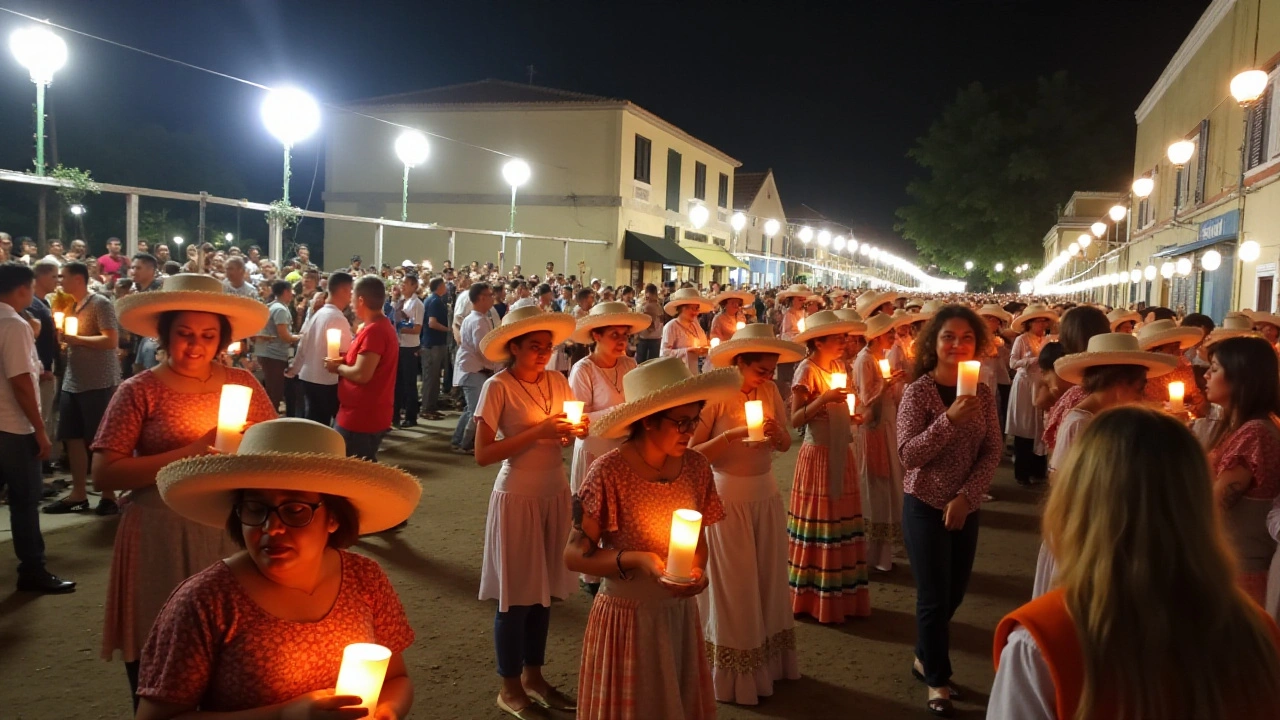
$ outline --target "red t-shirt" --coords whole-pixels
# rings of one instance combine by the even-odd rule
[[[372,352],[380,356],[378,365],[368,383],[359,385],[343,377],[339,377],[338,388],[340,406],[337,416],[337,424],[348,431],[360,433],[381,433],[391,428],[394,405],[394,389],[398,360],[399,343],[395,329],[387,318],[381,317],[374,322],[366,325],[359,331],[346,354],[344,363],[354,365],[359,355]]]
[[[112,280],[118,279],[122,274],[122,269],[125,264],[125,259],[122,254],[119,260],[115,259],[108,253],[98,258],[99,267],[103,276]]]

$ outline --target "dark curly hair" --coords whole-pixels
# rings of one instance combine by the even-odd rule
[[[961,319],[969,324],[975,335],[975,350],[974,359],[981,358],[986,350],[990,347],[991,339],[990,332],[986,322],[967,306],[953,305],[944,305],[917,336],[915,342],[915,364],[913,370],[913,379],[918,379],[935,369],[938,363],[937,339],[941,329],[948,320]]]

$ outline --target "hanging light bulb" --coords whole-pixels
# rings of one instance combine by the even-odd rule
[[[1133,194],[1140,199],[1144,199],[1150,196],[1154,187],[1154,182],[1152,178],[1148,177],[1140,177],[1135,180],[1132,185]]]
[[[1126,217],[1128,211],[1126,207],[1122,205],[1115,205],[1107,212],[1112,221],[1118,223]]]
[[[812,240],[813,232],[811,228],[807,226],[803,226],[798,232],[798,236],[801,241],[807,245]]]
[[[1106,233],[1108,228],[1107,224],[1101,221],[1097,221],[1091,225],[1091,231],[1096,238],[1102,238]]]
[[[1210,250],[1201,257],[1201,265],[1204,270],[1209,271],[1213,271],[1219,268],[1221,264],[1221,256],[1219,252],[1215,250]]]
[[[1153,281],[1157,277],[1158,269],[1152,264],[1150,264],[1144,268],[1143,273],[1144,278],[1148,281]]]
[[[1178,275],[1183,276],[1189,276],[1193,268],[1191,260],[1186,257],[1177,259],[1175,268]]]
[[[1246,262],[1254,262],[1260,257],[1260,246],[1255,240],[1247,240],[1240,245],[1239,252],[1240,259]]]
[[[1077,243],[1081,248],[1087,248],[1091,244],[1093,240],[1093,236],[1088,233],[1083,233],[1078,236]]]
[[[1171,261],[1166,260],[1166,261],[1162,263],[1159,270],[1161,277],[1167,280],[1172,278],[1175,272],[1175,264]]]

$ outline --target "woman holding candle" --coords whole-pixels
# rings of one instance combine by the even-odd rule
[[[740,324],[746,325],[746,316],[742,309],[746,304],[754,302],[755,298],[753,293],[741,290],[731,290],[722,292],[714,298],[713,302],[719,309],[712,322],[709,335],[713,339],[718,339],[721,343],[728,342],[733,336]]]
[[[698,598],[717,701],[754,705],[760,696],[771,696],[775,680],[799,678],[787,568],[787,517],[772,468],[773,452],[787,452],[792,440],[785,427],[787,409],[772,379],[779,362],[796,362],[804,357],[804,346],[775,338],[772,326],[755,323],[737,331],[731,340],[710,351],[710,363],[717,368],[736,367],[743,377],[739,394],[705,404],[690,445],[711,463],[715,484],[725,510],[725,519],[706,530],[708,590]],[[759,425],[754,428],[749,406],[753,403],[760,405]]]
[[[1280,718],[1280,631],[1243,593],[1231,587],[1234,562],[1215,509],[1206,458],[1182,424],[1166,415],[1135,407],[1123,407],[1099,415],[1084,432],[1050,492],[1045,515],[1045,539],[1059,558],[1059,587],[1007,615],[997,628],[994,656],[997,671],[988,706],[988,717],[1024,720],[1066,720],[1074,718]]]
[[[1056,376],[1056,371],[1050,376],[1054,362],[1063,355],[1087,352],[1089,340],[1095,336],[1110,333],[1111,324],[1106,315],[1099,309],[1087,306],[1078,306],[1067,311],[1062,317],[1059,329],[1059,355],[1055,357],[1045,357],[1046,351],[1053,343],[1042,346],[1038,364],[1041,370],[1042,380],[1040,396],[1047,400],[1052,400],[1045,413],[1045,428],[1041,437],[1049,454],[1054,450],[1059,425],[1066,413],[1084,399],[1086,393],[1082,388]],[[1037,400],[1037,406],[1043,405]]]
[[[663,327],[660,357],[677,357],[696,375],[699,371],[699,360],[707,355],[710,347],[709,341],[698,320],[698,316],[713,309],[712,302],[701,296],[695,288],[683,288],[673,293],[664,307],[666,314],[675,318]]]
[[[807,285],[794,284],[777,294],[775,311],[779,311],[780,318],[777,327],[779,339],[794,341],[795,336],[804,330],[804,325],[807,315],[803,306],[812,293]],[[775,381],[784,400],[789,401],[791,390],[791,382],[794,376],[796,363],[779,363]]]
[[[715,696],[695,597],[707,588],[705,531],[690,535],[689,511],[701,513],[701,529],[713,527],[724,515],[709,463],[702,455],[688,448],[703,404],[736,396],[742,381],[737,371],[725,369],[697,375],[675,357],[647,362],[623,378],[626,402],[602,416],[592,434],[625,439],[621,447],[599,458],[592,466],[575,502],[574,530],[564,551],[564,561],[570,570],[604,578],[590,613],[583,645],[579,684],[578,719],[644,720],[648,718],[681,718],[692,720],[715,717]],[[689,582],[664,577],[669,567],[690,568]]]
[[[1012,319],[1012,315],[1005,311],[998,304],[984,304],[977,312],[987,324],[992,340],[991,347],[980,359],[983,365],[985,379],[995,392],[999,403],[998,408],[1002,431],[1005,425],[1012,380],[1009,371],[1011,342],[1004,337],[1005,327]]]
[[[571,315],[545,312],[533,306],[509,311],[499,327],[487,333],[480,343],[480,351],[492,362],[505,362],[507,367],[485,381],[476,409],[476,461],[482,466],[502,462],[489,502],[479,599],[498,599],[494,636],[501,687],[496,703],[505,712],[519,718],[545,718],[544,708],[573,711],[575,701],[547,683],[542,674],[552,598],[567,598],[574,582],[559,556],[571,527],[571,495],[560,452],[575,437],[585,437],[591,421],[586,416],[577,427],[567,422],[563,403],[575,400],[565,376],[545,369],[553,348],[566,340],[576,328]]]
[[[832,311],[822,311],[808,318],[808,329],[796,336],[796,342],[806,344],[809,355],[798,364],[793,382],[790,418],[792,427],[804,427],[804,439],[798,455],[788,513],[789,548],[788,558],[793,614],[807,613],[823,623],[841,623],[850,616],[868,616],[871,610],[867,576],[863,510],[858,477],[858,461],[853,452],[853,427],[862,417],[849,414],[846,397],[850,393],[849,370],[841,359],[847,333],[858,328],[856,323],[842,320]]]
[[[997,415],[997,400],[988,386],[978,383],[975,395],[959,395],[960,364],[982,355],[990,342],[986,324],[969,308],[955,305],[942,308],[918,338],[915,380],[906,388],[897,420],[898,448],[906,473],[904,479],[903,534],[917,588],[916,617],[917,637],[913,675],[929,686],[927,708],[933,713],[950,717],[955,690],[950,686],[949,621],[964,598],[977,547],[980,506],[1002,456],[1003,440]]]
[[[1044,427],[1044,413],[1034,405],[1035,388],[1040,384],[1041,374],[1037,361],[1038,355],[1046,340],[1046,332],[1058,315],[1044,305],[1034,304],[1028,306],[1012,323],[1021,333],[1014,342],[1010,354],[1010,367],[1017,371],[1012,384],[1005,431],[1014,436],[1015,461],[1014,466],[1015,480],[1022,485],[1045,480],[1047,460],[1042,438]]]
[[[227,295],[216,278],[180,274],[165,279],[161,290],[130,295],[116,304],[121,326],[137,336],[158,338],[167,359],[158,367],[138,373],[118,386],[93,443],[93,475],[97,488],[132,492],[121,506],[121,519],[116,535],[106,603],[102,657],[110,661],[118,651],[123,657],[132,687],[136,691],[139,654],[158,613],[171,592],[192,573],[234,553],[235,547],[221,534],[182,518],[164,505],[155,486],[156,473],[166,464],[183,458],[209,454],[214,443],[223,385],[239,385],[253,388],[247,421],[260,422],[277,416],[263,389],[250,373],[223,365],[216,358],[234,337],[252,337],[267,321],[267,307],[252,299]]]
[[[861,487],[866,525],[868,563],[875,570],[886,572],[892,569],[894,548],[902,546],[902,489],[903,469],[898,455],[896,429],[898,402],[893,389],[902,385],[903,375],[898,373],[885,377],[879,364],[893,343],[895,322],[890,315],[880,314],[870,319],[865,325],[866,345],[855,359],[852,373],[857,405],[863,418],[858,434]]]
[[[336,431],[306,419],[280,419],[259,423],[246,431],[239,453],[183,460],[166,466],[157,476],[158,491],[171,509],[188,521],[223,533],[238,550],[182,583],[165,604],[142,652],[139,720],[162,720],[216,713],[219,718],[304,717],[348,717],[358,707],[367,708],[369,718],[404,718],[410,710],[414,692],[401,654],[415,638],[394,588],[376,562],[346,550],[360,535],[381,532],[409,518],[422,492],[415,478],[395,468],[345,457],[345,442]],[[355,698],[339,679],[345,648],[354,643],[377,643],[390,652],[384,680],[366,683],[381,690]]]
[[[1179,363],[1174,371],[1163,375],[1158,382],[1147,382],[1143,397],[1148,401],[1162,405],[1173,400],[1170,394],[1170,383],[1181,382],[1184,393],[1181,407],[1175,408],[1175,412],[1182,412],[1184,408],[1196,417],[1202,417],[1208,412],[1209,406],[1200,390],[1195,373],[1190,361],[1184,357],[1183,351],[1199,344],[1205,338],[1202,329],[1189,326],[1178,326],[1174,320],[1157,320],[1142,327],[1137,334],[1138,342],[1142,350],[1164,354],[1176,359]]]
[[[1221,419],[1207,444],[1214,477],[1214,496],[1224,514],[1224,523],[1240,567],[1238,585],[1261,605],[1266,602],[1268,570],[1276,550],[1276,542],[1267,530],[1267,513],[1280,495],[1280,377],[1280,370],[1273,347],[1265,339],[1242,337],[1220,341],[1210,348],[1211,363],[1206,378],[1207,399],[1221,409]]]

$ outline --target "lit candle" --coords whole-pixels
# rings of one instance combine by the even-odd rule
[[[890,364],[887,359],[883,359],[878,362],[883,379],[890,379],[892,374]]]
[[[235,453],[241,441],[252,394],[251,388],[243,385],[225,384],[222,388],[218,416],[215,448],[224,453]]]
[[[62,330],[63,328],[65,317],[65,313],[60,311],[58,312],[54,312],[53,315],[55,326],[58,330]]]
[[[736,324],[735,329],[738,330],[744,329],[746,326],[745,322],[739,321]]]
[[[957,396],[969,396],[976,395],[981,367],[980,361],[964,361],[959,364],[959,369],[957,391]]]
[[[694,510],[680,509],[673,512],[669,549],[665,573],[668,578],[680,582],[691,582],[695,554],[699,539],[702,519],[702,514]]]
[[[64,318],[64,335],[76,336],[78,333],[78,318],[74,316]]]
[[[712,338],[710,341],[710,347],[713,348],[717,347],[720,343],[720,338]]]
[[[765,437],[763,429],[764,415],[762,401],[759,400],[745,401],[745,411],[748,430],[748,440],[754,442],[763,441]]]
[[[229,355],[238,355],[241,351],[241,344],[238,340],[228,345],[226,352]]]
[[[831,388],[838,388],[842,389],[847,388],[847,373],[832,373],[831,378]]]
[[[849,410],[850,416],[856,415],[856,394],[851,393],[846,396],[846,402]]]
[[[361,698],[360,707],[366,710],[370,718],[376,708],[391,655],[391,651],[384,646],[367,643],[348,644],[343,652],[343,658],[335,689],[335,696],[356,696]]]
[[[805,332],[806,324],[804,318],[800,318],[797,323],[797,330],[801,333]]]
[[[326,331],[327,345],[327,349],[326,358],[335,359],[340,357],[340,352],[341,330],[337,328],[331,328]]]
[[[1182,381],[1169,382],[1168,388],[1171,410],[1176,413],[1184,411],[1185,407],[1184,403],[1185,393],[1185,385]]]
[[[563,410],[566,415],[567,421],[574,425],[578,425],[581,421],[584,409],[584,401],[569,401],[567,400],[563,402]]]

